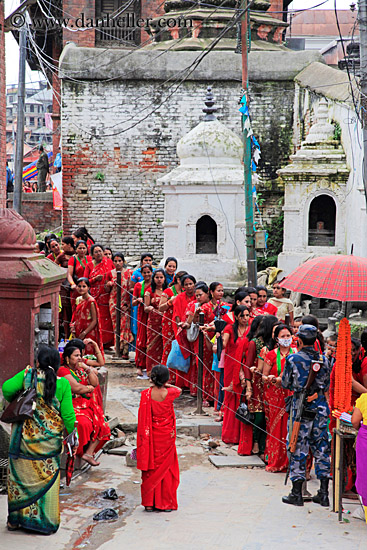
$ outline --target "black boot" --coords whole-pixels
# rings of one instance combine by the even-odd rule
[[[329,479],[327,478],[323,478],[321,479],[320,480],[320,488],[318,491],[317,495],[315,495],[312,499],[313,502],[325,507],[329,507],[330,503],[329,502],[329,493],[328,489],[329,485]]]
[[[289,495],[285,497],[282,497],[282,502],[289,504],[291,504],[297,506],[304,506],[304,502],[302,496],[302,489],[303,481],[304,480],[301,479],[294,481],[292,483],[292,489]]]

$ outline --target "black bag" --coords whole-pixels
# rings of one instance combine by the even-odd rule
[[[63,282],[61,286],[70,292],[71,290],[71,286],[67,278],[63,281]],[[74,255],[74,260],[73,273],[72,278],[75,284],[77,284],[77,276],[75,275],[76,263],[76,258]]]
[[[10,423],[21,422],[33,417],[34,412],[36,408],[37,390],[37,380],[36,369],[32,369],[32,375],[30,387],[18,393],[9,405],[4,410],[0,419],[3,423]]]
[[[245,390],[244,388],[241,394],[240,403],[235,414],[235,418],[241,422],[245,424],[253,425],[254,423],[255,417],[255,413],[250,412],[247,405],[246,400],[242,403],[242,398],[243,398],[245,394]]]

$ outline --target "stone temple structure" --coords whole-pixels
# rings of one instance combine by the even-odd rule
[[[347,165],[344,150],[339,140],[334,139],[335,126],[329,123],[328,101],[321,97],[316,110],[316,121],[311,127],[307,136],[300,149],[291,157],[292,163],[277,172],[285,184],[284,223],[284,239],[283,250],[278,259],[278,266],[287,274],[311,257],[337,253],[345,253],[345,232],[349,224],[347,218],[347,183],[350,171]]]
[[[240,268],[245,259],[245,246],[244,223],[245,218],[243,182],[244,178],[242,161],[243,147],[241,139],[215,118],[211,91],[208,87],[204,120],[180,139],[177,145],[178,167],[156,181],[161,187],[164,198],[164,257],[175,255],[178,260],[179,268],[195,274],[197,279],[229,281],[238,278]]]

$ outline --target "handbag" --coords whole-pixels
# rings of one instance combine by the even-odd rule
[[[37,380],[36,369],[32,368],[31,385],[17,394],[9,405],[5,409],[2,414],[0,420],[5,423],[11,423],[20,422],[32,418],[36,408],[37,390]]]
[[[187,340],[191,343],[196,341],[199,335],[200,330],[199,329],[199,325],[196,323],[191,323],[191,326],[187,329],[186,330]],[[195,305],[195,313],[198,308],[200,304],[196,303]]]
[[[186,360],[183,356],[178,343],[177,340],[173,340],[171,350],[168,356],[166,366],[171,369],[178,370],[187,373],[190,367],[190,355]]]
[[[242,402],[242,399],[245,394],[245,389],[243,389],[240,399],[240,403],[235,414],[235,418],[241,422],[245,424],[249,424],[253,426],[255,418],[255,414],[249,411],[248,406],[246,401],[246,397],[244,402]]]

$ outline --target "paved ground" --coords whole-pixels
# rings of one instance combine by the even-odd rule
[[[284,475],[267,473],[262,469],[222,468],[218,469],[209,462],[209,451],[202,440],[189,435],[185,428],[177,439],[181,476],[179,491],[179,511],[170,513],[146,513],[140,505],[140,473],[134,468],[127,467],[124,457],[104,454],[101,458],[101,466],[82,475],[61,491],[61,526],[57,534],[50,537],[7,532],[4,526],[6,519],[6,496],[0,496],[0,548],[20,550],[50,550],[88,549],[118,550],[125,548],[132,550],[149,549],[156,550],[208,550],[266,550],[308,549],[329,550],[365,550],[367,546],[367,527],[365,523],[348,515],[343,516],[348,522],[338,523],[336,514],[313,503],[307,504],[302,509],[281,504],[281,496],[289,491],[289,486],[284,488]],[[117,412],[124,422],[134,422],[139,393],[132,378],[125,384],[126,376],[114,368],[110,370],[109,411]],[[93,522],[93,514],[106,506],[118,510],[119,518],[113,522]],[[114,486],[120,496],[116,502],[101,499],[102,490]],[[195,417],[185,415],[183,408],[179,406],[180,425],[195,424]],[[221,444],[217,451],[230,456],[235,456],[235,449]],[[311,479],[309,490],[316,493],[318,483]],[[134,446],[135,435],[129,435],[127,443]],[[345,502],[344,506],[353,511],[357,505]],[[121,405],[122,398],[126,408]],[[202,422],[209,422],[203,417]]]

